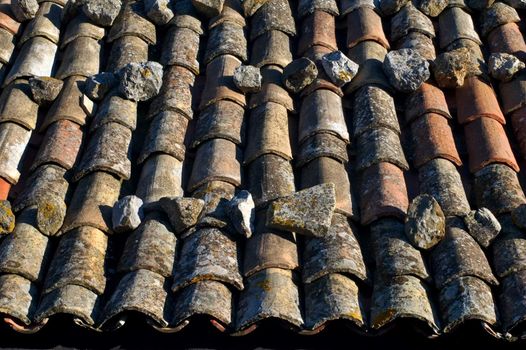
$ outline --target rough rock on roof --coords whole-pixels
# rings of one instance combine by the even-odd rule
[[[100,22],[76,1],[41,0],[35,17],[19,24],[11,10],[11,0],[0,0],[0,197],[6,221],[13,210],[17,225],[0,241],[0,314],[15,331],[34,333],[61,315],[67,315],[77,325],[106,332],[126,325],[128,313],[140,314],[150,326],[162,332],[179,332],[197,319],[206,319],[217,332],[245,336],[263,324],[278,324],[300,334],[315,334],[334,323],[342,323],[362,334],[379,335],[399,325],[416,328],[431,338],[464,329],[466,324],[474,324],[498,339],[523,339],[526,319],[526,202],[519,165],[526,157],[526,72],[507,72],[505,82],[488,76],[487,60],[490,53],[505,53],[526,60],[526,43],[520,28],[523,13],[513,8],[515,1],[403,1],[379,3],[371,0],[220,0],[123,1],[119,15]],[[422,249],[406,234],[408,209],[413,199],[422,193],[431,196],[443,219],[436,240]],[[409,92],[396,91],[382,64],[389,51],[403,49],[430,62],[431,72]],[[164,74],[158,94],[154,81],[148,81],[151,100],[135,102],[120,89],[123,68],[151,61],[161,62]],[[339,49],[360,67],[350,82],[331,78],[322,61]],[[294,66],[289,64],[300,57],[310,66],[311,81],[297,93],[288,93],[282,79]],[[64,82],[59,94],[50,104],[33,97],[31,78],[52,77]],[[133,210],[141,225],[126,232],[113,232],[112,209],[120,198],[131,195],[134,205],[119,204],[121,223]],[[250,93],[243,93],[232,75],[251,71]],[[430,222],[416,206],[409,212],[416,231]],[[459,87],[439,88],[442,68]],[[451,59],[459,52],[470,58],[470,65],[453,66]],[[150,65],[138,65],[143,79],[155,79]],[[445,65],[433,65],[438,56]],[[306,72],[295,71],[295,79]]]

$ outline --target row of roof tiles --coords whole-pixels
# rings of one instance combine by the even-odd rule
[[[57,314],[70,314],[76,323],[100,330],[123,326],[129,311],[142,313],[153,327],[165,332],[182,330],[197,315],[206,315],[217,329],[245,335],[267,319],[278,319],[306,334],[320,332],[330,321],[345,320],[358,332],[384,331],[401,319],[410,319],[430,336],[452,331],[469,319],[499,338],[521,337],[520,324],[524,317],[524,237],[510,214],[526,203],[517,174],[519,168],[505,133],[505,116],[510,116],[519,146],[523,146],[522,75],[498,86],[502,106],[488,81],[475,70],[456,91],[443,91],[430,80],[409,96],[396,95],[382,70],[382,62],[390,47],[414,48],[431,61],[437,54],[433,41],[437,31],[440,51],[465,45],[482,65],[484,57],[468,6],[462,2],[451,4],[432,20],[407,1],[395,13],[382,16],[374,1],[299,1],[297,13],[288,1],[197,1],[219,11],[207,24],[188,0],[173,3],[175,16],[167,26],[163,45],[157,44],[156,28],[144,15],[142,1],[129,1],[108,32],[80,13],[61,23],[64,2],[42,2],[38,13],[19,36],[19,25],[9,15],[9,3],[2,4],[1,24],[20,48],[15,60],[6,56],[0,132],[3,145],[0,157],[4,199],[20,177],[19,164],[30,164],[21,179],[24,187],[10,192],[16,217],[15,231],[3,239],[0,248],[0,309],[14,329],[28,333],[39,329]],[[336,209],[328,234],[322,238],[306,238],[266,227],[265,210],[273,200],[322,183],[336,184]],[[95,108],[82,91],[86,78],[101,71],[116,71],[127,64],[155,58],[154,45],[161,46],[160,62],[164,65],[163,87],[148,107],[111,92]],[[409,203],[410,163],[418,174],[418,192],[432,194],[448,217],[446,238],[432,251],[417,250],[405,237],[403,224]],[[157,203],[161,198],[186,194],[205,201],[204,214],[195,229],[177,235]],[[520,54],[526,44],[517,24],[519,16],[510,8],[511,17],[491,25],[485,19],[481,33],[490,51]],[[242,187],[251,191],[256,207],[255,233],[245,241],[232,233],[224,206]],[[361,65],[357,76],[342,90],[323,75],[320,57],[338,48],[337,33],[344,35],[349,57]],[[126,236],[112,235],[111,210],[120,195],[132,192],[144,201],[147,214],[140,227]],[[307,56],[318,64],[320,75],[295,100],[281,85],[283,70],[294,57]],[[472,237],[460,218],[473,208],[487,207],[498,217],[503,229],[498,237]],[[27,77],[52,75],[65,81],[60,95],[50,107],[36,105],[29,96]],[[245,95],[233,85],[233,70],[246,62],[262,69],[262,91]],[[459,138],[450,125],[463,126],[471,175],[460,177],[463,155],[457,148]],[[472,181],[474,202],[461,181]],[[382,28],[382,20],[391,27],[389,41]],[[37,154],[24,162],[38,142],[42,138]],[[402,148],[404,134],[410,136],[411,147]],[[336,29],[339,14],[347,32]],[[105,60],[103,39],[112,47]]]

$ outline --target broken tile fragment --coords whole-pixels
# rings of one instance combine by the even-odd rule
[[[170,0],[145,0],[145,10],[148,18],[157,25],[165,25],[174,17],[174,13],[170,7]]]
[[[15,216],[11,208],[11,203],[7,200],[0,200],[0,234],[6,234],[10,233],[14,230],[15,226]]]
[[[44,103],[50,103],[54,101],[58,96],[62,89],[64,82],[61,80],[50,77],[31,77],[29,80],[29,84],[31,91],[33,99],[36,103],[40,105]]]
[[[526,68],[526,64],[513,55],[505,53],[492,53],[489,58],[488,63],[489,71],[492,77],[500,81],[506,82],[511,80],[516,73],[522,69]]]
[[[437,201],[431,196],[427,194],[423,194],[414,198],[411,202],[408,210],[405,227],[406,234],[411,243],[417,247],[425,250],[430,249],[441,241],[445,235],[445,226],[446,222],[444,214]]]
[[[238,233],[247,238],[251,237],[254,231],[255,213],[255,206],[251,193],[243,189],[230,201],[227,208],[227,212],[234,227],[238,232]]]
[[[16,19],[20,22],[24,22],[29,20],[35,18],[39,8],[39,3],[35,0],[15,0],[11,2],[11,10]]]
[[[129,232],[136,229],[141,223],[144,217],[143,208],[142,209],[143,201],[135,195],[128,195],[117,201],[113,207],[112,214],[113,231],[117,233]]]
[[[91,100],[98,101],[102,100],[109,91],[116,86],[118,82],[117,78],[114,73],[108,72],[102,72],[95,75],[89,77],[86,81],[83,87],[84,92]]]
[[[407,93],[415,91],[430,77],[429,62],[425,59],[414,49],[402,49],[391,51],[387,54],[383,65],[384,71],[391,84],[399,91]]]
[[[163,81],[163,67],[159,63],[151,61],[144,63],[130,63],[122,69],[119,75],[120,76],[119,91],[128,99],[135,101],[145,101],[157,95],[161,88]]]
[[[208,17],[211,17],[218,16],[222,11],[225,0],[192,0],[193,5],[199,12]]]
[[[340,87],[351,81],[357,73],[359,68],[359,65],[350,59],[340,51],[334,51],[327,54],[322,57],[322,65],[326,74],[330,79],[333,83]]]
[[[455,88],[463,85],[465,77],[468,72],[468,67],[470,60],[469,50],[466,48],[461,48],[440,54],[436,59],[433,71],[434,72],[434,76],[438,84],[442,88]]]
[[[497,219],[489,209],[485,208],[481,208],[475,211],[472,211],[464,217],[464,221],[467,227],[469,234],[475,238],[475,239],[482,247],[487,248],[500,232],[501,230],[501,225]]]
[[[86,16],[96,24],[105,27],[111,26],[121,10],[122,2],[121,0],[82,0],[82,9]]]
[[[422,12],[427,15],[431,17],[437,17],[448,5],[448,0],[417,0],[416,3],[416,7]]]
[[[205,202],[201,199],[196,198],[174,197],[164,197],[160,199],[160,205],[167,215],[173,228],[177,234],[180,234],[189,228],[195,226],[204,208]]]
[[[244,93],[253,93],[261,91],[262,76],[259,68],[253,66],[247,65],[241,65],[234,70],[233,80],[236,87]]]
[[[294,93],[298,93],[313,82],[318,75],[318,70],[315,63],[306,57],[302,57],[293,61],[287,65],[283,71],[282,79],[285,87],[290,91]]]
[[[335,187],[333,183],[326,183],[309,188],[295,193],[287,197],[279,198],[271,204],[267,212],[267,225],[273,228],[292,231],[304,234],[308,236],[321,237],[325,236],[331,226],[331,222],[336,203],[335,192]]]

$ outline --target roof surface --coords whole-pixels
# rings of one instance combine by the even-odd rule
[[[490,53],[509,53],[526,60],[526,43],[522,33],[523,1],[451,1],[301,0],[297,1],[171,0],[169,9],[154,11],[162,1],[125,1],[114,23],[103,25],[87,15],[78,2],[40,1],[36,17],[18,23],[9,0],[0,0],[0,70],[3,84],[0,100],[0,199],[8,199],[16,216],[15,229],[0,242],[0,310],[6,323],[18,332],[33,333],[64,321],[96,331],[111,331],[139,320],[161,333],[179,332],[196,324],[239,337],[276,323],[290,332],[311,335],[333,327],[375,336],[402,329],[432,338],[473,328],[505,341],[523,338],[526,324],[526,200],[519,166],[526,155],[526,76],[522,71],[502,83],[488,77],[486,63]],[[386,53],[399,48],[413,48],[432,65],[438,54],[464,47],[473,59],[463,82],[456,88],[441,88],[431,77],[413,92],[397,92],[382,69]],[[135,102],[115,87],[99,101],[90,101],[85,92],[87,78],[101,72],[122,72],[130,63],[161,62],[164,73],[160,90],[151,100]],[[410,202],[421,193],[433,196],[445,217],[445,236],[430,249],[421,249],[408,238],[406,221]],[[119,198],[134,194],[143,201],[144,216],[136,230],[114,233],[111,210]],[[164,197],[201,198],[205,207],[191,227],[179,230],[161,202]],[[284,70],[299,57],[307,57],[317,64],[316,78],[299,93],[289,93],[282,84]],[[361,67],[349,84],[337,86],[324,71],[323,56],[339,49]],[[237,233],[240,222],[229,211],[231,199],[244,188],[254,198],[254,230],[249,238]],[[59,94],[51,103],[36,103],[28,80],[32,77],[52,77],[64,81]],[[260,92],[244,93],[235,86],[232,75],[240,65],[259,67],[263,78]],[[289,199],[312,216],[294,217],[297,233],[269,224],[269,216],[291,213],[281,210]],[[499,223],[479,218],[488,208]],[[0,212],[8,221],[8,202],[3,202]],[[322,235],[308,235],[322,227],[329,220]]]

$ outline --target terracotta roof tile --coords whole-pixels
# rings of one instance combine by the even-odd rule
[[[366,7],[360,7],[346,16],[348,26],[347,39],[347,45],[349,49],[354,47],[361,42],[369,40],[377,42],[386,48],[389,48],[389,44],[382,29],[381,18],[374,10]]]
[[[499,2],[483,11],[492,1],[450,1],[436,20],[428,17],[410,2],[399,1],[400,10],[380,17],[377,0],[242,1],[175,1],[171,9],[176,15],[163,27],[149,21],[142,1],[127,1],[112,27],[101,28],[61,1],[40,1],[39,15],[22,26],[10,17],[10,1],[0,0],[0,73],[9,72],[0,97],[0,199],[10,199],[0,204],[0,231],[9,223],[11,210],[15,216],[15,230],[0,242],[0,309],[7,324],[21,333],[36,332],[63,314],[77,324],[100,332],[118,328],[137,319],[163,333],[206,324],[226,334],[245,335],[260,327],[263,333],[278,323],[299,334],[314,334],[345,325],[360,333],[374,335],[411,326],[431,337],[455,331],[470,334],[469,322],[498,338],[522,338],[526,311],[520,304],[526,290],[523,273],[526,251],[517,214],[526,202],[512,146],[525,149],[522,130],[524,73],[517,74],[512,81],[498,85],[499,101],[484,74],[486,52],[509,52],[522,57],[524,43],[514,10]],[[465,46],[472,55],[463,87],[442,91],[430,80],[411,94],[396,93],[383,72],[383,61],[390,47],[414,49],[431,62],[438,53]],[[281,198],[317,186],[335,186],[324,200],[332,207],[326,236],[314,238],[266,227],[268,207]],[[148,103],[127,100],[112,86],[92,110],[85,106],[84,83],[93,73],[117,72],[129,63],[141,63],[159,59],[164,72],[162,89]],[[407,238],[403,228],[410,199],[424,193],[434,197],[447,217],[447,236],[432,251],[418,250]],[[332,82],[321,63],[322,56],[339,48],[361,66],[357,75],[343,90]],[[283,88],[283,70],[293,59],[307,57],[316,63],[319,75],[300,93],[292,95]],[[143,200],[139,225],[124,234],[113,235],[112,208],[119,198],[132,194]],[[486,206],[503,226],[489,247],[482,247],[474,238],[478,233],[463,226],[463,217]],[[63,79],[65,85],[53,103],[36,105],[26,80],[36,75]],[[262,91],[243,94],[233,83],[234,68],[247,63],[262,69]],[[174,218],[160,202],[163,197],[184,197],[171,200],[198,205],[184,229],[174,224]],[[216,11],[211,19],[193,5],[205,2]],[[62,16],[42,16],[48,9],[59,9]],[[513,129],[516,137],[508,140],[506,132]],[[510,116],[511,126],[505,125],[504,115]]]
[[[475,173],[487,165],[494,163],[501,163],[506,164],[516,171],[519,171],[519,167],[516,161],[508,141],[504,130],[501,124],[491,118],[482,117],[465,125],[465,130],[466,142],[469,154],[469,167],[471,172]]]
[[[466,124],[482,117],[492,118],[502,124],[506,123],[495,94],[491,86],[480,79],[476,77],[468,77],[460,88],[456,89],[456,97],[458,102],[457,113],[457,119],[460,124]]]
[[[413,162],[415,167],[419,168],[430,160],[437,158],[443,158],[449,160],[458,166],[462,165],[462,162],[456,148],[452,132],[447,119],[441,115],[433,113],[429,113],[423,115],[417,119],[411,124],[412,142],[414,150],[414,158]]]

